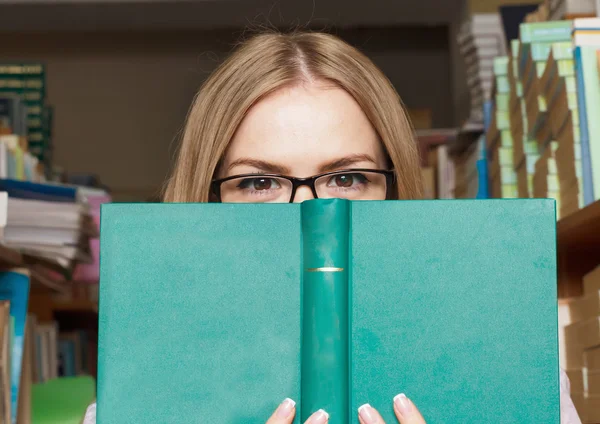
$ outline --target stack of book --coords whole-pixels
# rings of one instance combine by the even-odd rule
[[[552,198],[556,200],[557,204],[557,209],[560,210],[560,199],[556,166],[556,151],[559,144],[551,140],[546,146],[535,163],[535,168],[533,182],[533,198]]]
[[[54,184],[44,184],[10,180],[0,180],[0,189],[8,192],[8,205],[7,222],[2,243],[6,246],[19,252],[25,256],[45,265],[48,269],[59,273],[64,278],[71,280],[76,264],[93,261],[89,239],[98,237],[98,227],[90,209],[85,188]]]
[[[86,374],[95,375],[96,329],[81,331],[81,323],[72,321],[72,316],[97,312],[98,264],[99,259],[98,234],[100,204],[111,201],[105,190],[57,182],[65,179],[53,177],[56,169],[51,166],[52,109],[45,104],[46,83],[43,65],[0,64],[0,423],[27,424],[32,422],[31,392],[34,384],[40,383],[39,387],[46,387],[49,380]]]
[[[571,383],[571,395],[581,418],[584,423],[595,423],[600,422],[600,266],[586,275],[583,280],[584,292],[583,296],[563,302],[560,315],[561,365],[566,371]]]
[[[553,21],[575,19],[573,18],[595,16],[597,8],[597,0],[544,0],[535,11],[527,15],[526,22],[536,22]]]
[[[494,75],[495,79],[492,117],[491,122],[486,132],[486,140],[488,151],[490,188],[491,196],[498,198],[518,198],[517,181],[514,165],[514,159],[513,142],[510,127],[510,96],[511,88],[509,80],[509,56],[499,56],[494,59]]]
[[[61,331],[57,321],[39,323],[35,315],[28,315],[27,324],[33,335],[33,341],[30,346],[31,370],[33,383],[44,383],[50,380],[61,377],[72,377],[80,375],[90,375],[94,373],[91,367],[93,357],[96,353],[96,341],[86,330],[70,331]]]
[[[479,141],[470,145],[464,152],[452,156],[454,167],[455,184],[454,191],[454,198],[476,198],[479,188],[479,175],[478,162],[483,158],[485,146],[483,136]]]
[[[567,20],[584,17],[591,17],[596,16],[599,1],[595,0],[544,0],[539,5],[536,10],[526,16],[526,23],[536,22]]]
[[[524,117],[526,112],[526,107],[522,84],[520,79],[519,66],[519,59],[520,41],[514,38],[511,42],[509,60],[508,73],[510,88],[509,103],[510,125],[511,123],[510,131],[513,147],[513,162],[517,180],[517,189],[518,197],[523,198],[530,197],[533,191],[533,167],[534,163],[531,159],[531,155],[537,153],[537,147],[535,142],[531,142],[528,136],[528,125],[527,121]]]
[[[559,217],[565,217],[584,206],[583,197],[583,187],[581,153],[581,147],[579,141],[579,115],[577,107],[577,97],[572,42],[551,43],[545,69],[540,82],[540,90],[547,105],[547,122],[545,126],[551,137],[557,144],[552,169],[553,178],[559,186],[560,208],[558,209]]]
[[[23,268],[0,269],[0,341],[1,345],[0,350],[0,408],[1,423],[28,423],[31,383],[29,379],[29,363],[26,352],[31,342],[31,337],[26,330],[28,299],[31,285],[30,274],[28,270]]]
[[[456,171],[455,168],[454,163],[448,152],[448,146],[444,143],[429,150],[427,154],[427,161],[428,165],[432,170],[434,181],[433,191],[435,198],[446,199],[453,198],[456,181],[455,176]]]
[[[0,180],[0,209],[0,228],[3,224],[2,212],[6,217],[6,224],[3,228],[0,249],[2,253],[0,272],[0,417],[10,413],[10,419],[2,418],[0,422],[19,424],[30,423],[32,384],[46,382],[55,378],[95,374],[96,331],[82,331],[75,328],[60,328],[54,318],[53,306],[76,291],[71,275],[78,264],[85,260],[97,264],[90,253],[89,238],[98,236],[95,219],[91,216],[87,198],[90,193],[97,194],[97,190],[55,183],[44,184],[12,180]],[[3,320],[3,305],[7,305],[10,317]],[[3,334],[9,334],[8,347],[3,344]],[[89,282],[98,275],[87,272]],[[10,380],[10,388],[6,389],[6,379]],[[87,288],[92,284],[78,284]],[[104,200],[96,199],[97,204]]]
[[[458,34],[457,39],[460,51],[465,63],[471,102],[471,113],[469,122],[483,124],[483,106],[485,101],[490,98],[493,84],[493,63],[494,57],[506,54],[506,44],[501,19],[498,13],[488,13],[486,14],[475,14],[469,17],[462,25]]]
[[[585,135],[579,129],[583,122],[580,103],[585,96],[578,95],[575,73],[577,61],[574,57],[572,42],[573,22],[569,21],[525,23],[520,25],[519,39],[511,40],[511,49],[507,65],[507,71],[509,87],[508,104],[513,161],[518,197],[550,197],[557,200],[559,207],[558,217],[564,217],[584,206],[585,170],[585,148],[579,139]],[[587,72],[590,85],[598,84],[598,62],[594,62],[595,68]],[[491,173],[497,164],[491,161]],[[507,61],[506,57],[499,57],[499,61]],[[592,97],[596,95],[594,87]]]
[[[20,136],[25,140],[20,143],[22,149],[30,152],[43,163],[50,165],[52,149],[51,141],[53,112],[51,107],[45,104],[46,90],[45,70],[43,65],[37,63],[27,64],[15,63],[13,64],[0,64],[0,133],[10,133]]]
[[[544,125],[546,120],[547,105],[540,89],[540,79],[544,72],[551,44],[562,41],[571,41],[571,23],[567,21],[521,24],[520,31],[519,72],[525,98],[526,112],[525,118],[528,123],[528,135],[530,139],[536,139],[538,147],[540,154],[551,139],[547,125]]]
[[[517,197],[549,197],[557,199],[559,218],[565,217],[600,198],[600,120],[596,119],[600,114],[600,18],[578,18],[571,21],[560,21],[521,23],[519,30],[519,39],[511,40],[509,57],[497,57],[497,63],[507,63],[508,92],[508,116],[511,138],[505,137],[506,147],[512,147],[513,165],[516,173]],[[506,104],[506,99],[500,96],[503,88],[498,84],[495,102],[495,120],[487,129],[489,156],[489,169],[492,177],[498,172],[500,155],[494,155],[494,141],[500,140],[504,116],[498,116],[498,111]],[[502,195],[498,181],[492,181],[494,195]]]
[[[37,157],[28,151],[27,145],[24,138],[16,134],[0,135],[0,178],[5,179],[12,179],[30,181],[41,181],[45,180],[44,168]]]
[[[596,0],[545,0],[545,3],[548,10],[548,15],[547,20],[561,20],[565,19],[567,20],[582,17],[596,16],[597,8]]]
[[[598,117],[600,113],[600,75],[599,71],[600,61],[600,18],[584,18],[573,20],[573,36],[577,95],[578,122],[574,119],[574,142],[579,144],[581,151],[583,199],[585,206],[600,199],[600,121]]]

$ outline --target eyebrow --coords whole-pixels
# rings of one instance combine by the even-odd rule
[[[289,168],[281,165],[276,164],[261,160],[249,158],[241,158],[234,161],[228,166],[228,171],[237,166],[248,166],[256,168],[261,172],[265,173],[286,174],[290,172]]]
[[[237,166],[248,166],[256,168],[261,172],[266,173],[289,175],[291,170],[285,166],[257,159],[249,158],[239,158],[231,163],[228,167],[228,171]],[[371,162],[376,165],[375,159],[371,156],[367,154],[354,154],[343,157],[322,164],[319,168],[319,173],[325,173],[346,168],[360,162]]]
[[[319,169],[321,173],[328,172],[346,168],[360,162],[371,162],[376,165],[375,159],[371,156],[367,154],[353,154],[340,158],[339,158],[321,165]]]

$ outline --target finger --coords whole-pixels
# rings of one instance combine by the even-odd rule
[[[383,419],[376,409],[371,406],[368,403],[361,406],[358,410],[359,420],[361,424],[385,424]]]
[[[397,418],[400,424],[426,424],[426,423],[423,417],[412,401],[403,394],[398,394],[394,399],[394,410]]]
[[[329,414],[325,411],[321,409],[320,409],[309,417],[305,423],[306,424],[325,424],[328,422],[329,418]]]
[[[288,398],[281,403],[273,414],[269,419],[266,424],[291,424],[294,418],[295,414],[295,402]]]

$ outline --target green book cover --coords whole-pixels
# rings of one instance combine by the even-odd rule
[[[512,166],[501,166],[500,171],[500,176],[501,184],[504,185],[512,185],[517,183],[517,176]]]
[[[510,115],[508,111],[497,110],[496,113],[496,125],[499,130],[505,130],[510,129]]]
[[[498,56],[494,58],[493,63],[493,72],[495,76],[503,76],[508,75],[508,66],[509,60],[508,56]]]
[[[552,21],[546,22],[524,23],[520,24],[520,39],[521,43],[552,42],[571,41],[572,21],[567,20],[565,21]]]
[[[386,422],[394,422],[392,398],[403,391],[420,407],[428,423],[500,423],[533,422],[559,424],[559,368],[558,364],[555,201],[540,199],[512,200],[367,201],[321,199],[295,204],[110,204],[102,206],[97,424],[136,423],[263,423],[286,396],[297,401],[297,424],[321,407],[330,413],[330,424],[357,423],[357,408],[367,402],[380,410]]]
[[[499,93],[497,94],[496,95],[496,101],[495,105],[498,111],[509,111],[510,97],[510,95],[505,93]]]
[[[542,61],[547,60],[551,51],[555,60],[564,60],[573,59],[573,49],[571,41],[566,42],[532,42],[530,46],[531,55],[534,61]]]
[[[499,162],[501,166],[513,165],[513,149],[511,148],[503,147],[499,147],[498,150],[498,156]]]
[[[496,91],[499,93],[503,93],[507,94],[510,93],[510,83],[508,78],[505,74],[504,76],[499,76],[495,78],[496,80]]]
[[[557,60],[557,64],[559,76],[566,77],[572,76],[571,77],[575,75],[575,71],[574,60],[572,59],[560,59],[562,60]]]
[[[519,56],[518,55],[520,44],[520,40],[518,39],[513,39],[510,41],[511,49],[511,55],[513,59],[515,59]]]
[[[552,48],[552,43],[547,42],[545,43],[531,43],[530,48],[531,56],[534,61],[545,61],[548,57]]]
[[[501,141],[500,145],[503,147],[513,147],[513,140],[512,135],[510,130],[503,130],[499,132],[501,136]]]
[[[573,59],[573,45],[571,40],[567,41],[559,42],[552,43],[552,53],[555,60]]]

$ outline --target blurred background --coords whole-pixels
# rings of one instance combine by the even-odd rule
[[[283,29],[306,28],[334,33],[366,53],[391,80],[409,111],[419,146],[426,198],[550,198],[556,201],[559,275],[561,364],[570,374],[573,397],[585,423],[600,423],[600,270],[600,76],[600,25],[598,0],[295,0],[0,0],[0,289],[0,423],[80,423],[86,405],[94,400],[98,317],[98,230],[101,203],[159,201],[163,183],[170,172],[188,109],[200,85],[241,39],[262,27]]]
[[[269,1],[261,0],[155,1],[112,1],[31,1],[3,2],[0,11],[0,58],[20,63],[31,62],[43,64],[47,104],[53,108],[52,139],[47,147],[52,153],[52,165],[71,173],[94,174],[109,188],[114,199],[120,201],[143,201],[157,196],[169,170],[176,146],[175,141],[193,97],[203,81],[249,29],[264,25],[285,29],[301,26],[332,32],[361,49],[383,69],[410,108],[426,111],[426,127],[445,128],[456,126],[468,115],[468,93],[461,59],[455,41],[466,2],[455,0],[407,0],[395,2],[380,0],[366,4],[356,1]]]

